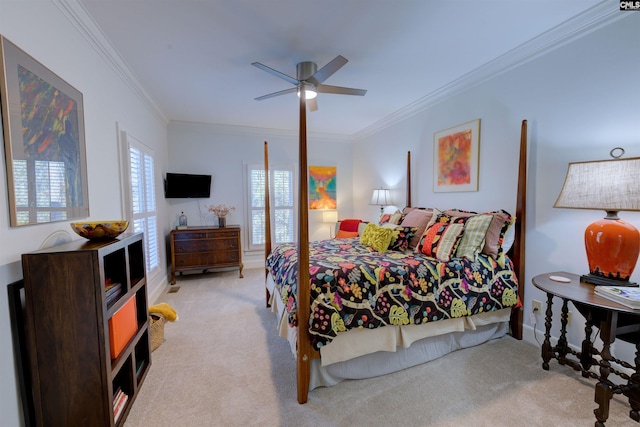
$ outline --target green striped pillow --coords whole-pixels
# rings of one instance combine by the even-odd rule
[[[484,246],[486,234],[494,215],[488,214],[481,214],[468,217],[464,226],[464,232],[457,247],[455,254],[455,257],[459,258],[464,257],[471,260],[475,260],[476,254],[480,252]]]

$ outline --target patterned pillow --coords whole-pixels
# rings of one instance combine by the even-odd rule
[[[418,251],[428,256],[433,257],[443,262],[448,262],[454,254],[464,231],[464,224],[467,218],[454,217],[444,214],[439,214],[433,223],[426,228],[417,247]]]
[[[394,231],[393,229],[381,227],[370,222],[365,228],[360,239],[360,244],[371,247],[378,252],[382,253],[386,252],[391,242]]]
[[[446,211],[446,213],[452,216],[466,217],[465,229],[455,253],[455,257],[460,258],[464,257],[471,260],[475,260],[476,255],[483,249],[485,242],[485,237],[494,215],[489,213],[485,214],[476,214],[472,212],[453,210]]]
[[[409,240],[415,235],[417,228],[415,227],[405,227],[388,223],[381,227],[392,229],[393,230],[393,234],[388,250],[404,251],[409,249]]]
[[[417,228],[416,232],[409,240],[409,246],[412,248],[416,248],[422,235],[435,212],[431,209],[415,209],[408,212],[400,225],[404,227],[413,227]]]
[[[389,223],[391,218],[391,214],[383,214],[380,218],[378,222],[379,225],[386,224],[384,223]]]

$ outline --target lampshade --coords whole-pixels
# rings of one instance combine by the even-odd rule
[[[640,158],[597,161],[570,163],[563,187],[553,207],[560,208],[588,209],[605,210],[608,216],[589,225],[585,232],[585,246],[591,274],[580,276],[584,282],[600,285],[633,285],[629,279],[635,267],[640,249],[640,234],[634,226],[618,218],[618,211],[640,211]]]
[[[322,219],[324,223],[336,223],[338,220],[338,212],[336,211],[323,211]]]
[[[386,206],[391,204],[390,191],[389,189],[384,189],[374,189],[372,195],[370,205]]]
[[[620,159],[570,163],[562,190],[554,206],[560,208],[595,209],[609,211],[640,211],[640,158],[633,158],[629,159]]]
[[[376,205],[381,206],[380,211],[380,216],[382,216],[384,211],[384,206],[391,204],[390,190],[381,188],[379,189],[374,189],[372,195],[371,202],[370,200],[370,205]]]

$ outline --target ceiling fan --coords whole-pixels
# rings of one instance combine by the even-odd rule
[[[296,67],[297,74],[295,78],[271,68],[259,62],[253,62],[252,65],[288,82],[296,86],[295,87],[272,93],[255,98],[257,100],[262,100],[277,96],[295,92],[298,93],[301,89],[305,90],[306,99],[311,111],[317,110],[317,93],[326,93],[364,96],[367,91],[362,89],[358,89],[321,84],[327,79],[346,64],[349,60],[339,55],[319,70],[314,62],[307,61],[298,63]]]

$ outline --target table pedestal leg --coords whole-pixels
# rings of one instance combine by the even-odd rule
[[[545,314],[545,338],[542,347],[542,354],[543,362],[542,366],[544,370],[549,370],[549,363],[553,356],[553,352],[550,341],[550,332],[552,324],[552,310],[553,296],[551,293],[547,293],[547,306]]]

